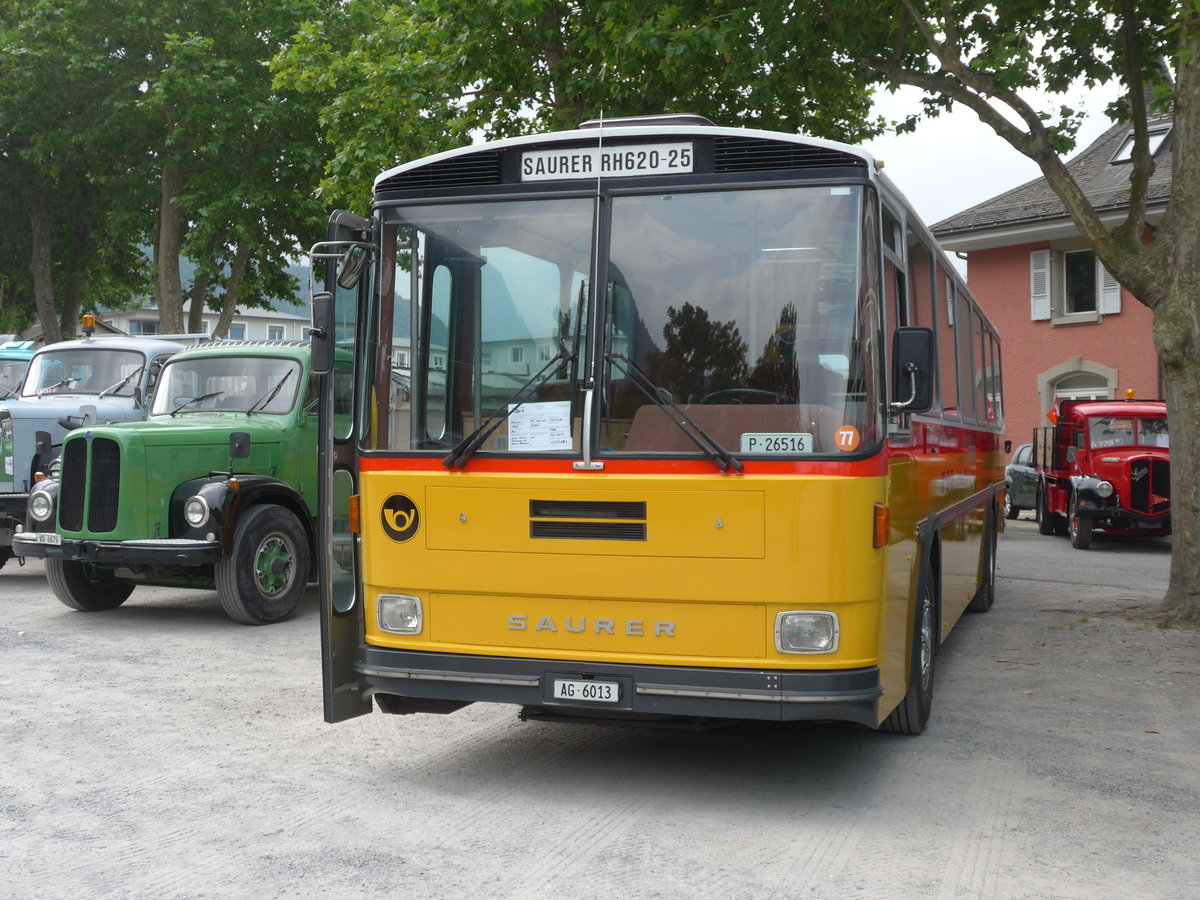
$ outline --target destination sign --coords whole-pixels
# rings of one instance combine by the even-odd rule
[[[521,181],[544,181],[603,177],[610,178],[689,173],[693,171],[694,152],[692,142],[535,150],[524,152],[521,161]]]

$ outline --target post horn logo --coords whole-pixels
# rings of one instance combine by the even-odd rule
[[[382,505],[381,518],[383,530],[392,540],[399,542],[406,542],[416,534],[419,526],[419,514],[415,503],[405,495],[395,494],[387,498]]]

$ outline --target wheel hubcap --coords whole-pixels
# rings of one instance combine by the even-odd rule
[[[270,535],[261,542],[256,554],[255,577],[259,589],[265,596],[272,597],[282,593],[290,586],[293,576],[293,565],[294,561],[292,549],[286,540],[279,535]]]
[[[932,604],[927,593],[922,602],[920,637],[920,674],[922,690],[926,692],[929,688],[932,676],[933,646]]]

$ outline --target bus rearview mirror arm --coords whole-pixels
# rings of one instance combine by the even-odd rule
[[[933,334],[932,329],[916,326],[905,326],[897,329],[893,339],[893,357],[892,400],[888,407],[892,413],[913,413],[924,412],[932,408]],[[901,400],[898,395],[907,386],[908,396]]]

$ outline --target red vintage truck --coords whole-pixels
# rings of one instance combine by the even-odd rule
[[[1032,462],[1037,476],[1036,516],[1041,534],[1067,533],[1076,549],[1088,549],[1095,528],[1114,535],[1158,536],[1171,534],[1170,463],[1168,423],[1165,402],[1128,400],[1122,401],[1060,401],[1054,426],[1034,429]]]

